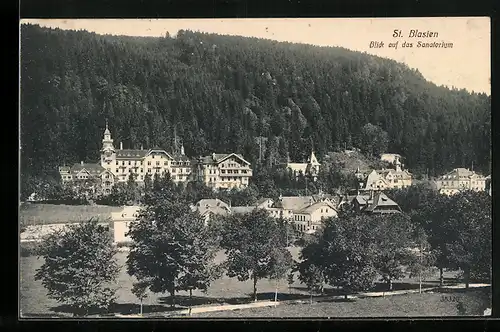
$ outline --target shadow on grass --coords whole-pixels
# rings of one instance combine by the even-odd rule
[[[188,297],[190,296],[176,295],[175,298],[175,302],[176,306],[187,307],[191,306],[212,305],[217,305],[228,304],[232,305],[239,304],[246,304],[254,302],[253,294],[249,294],[245,297],[225,298],[218,298],[198,296]],[[278,301],[283,301],[309,298],[310,295],[282,293],[278,293]],[[264,292],[262,293],[257,293],[257,301],[274,301],[275,296],[275,292]],[[158,298],[160,303],[166,305],[172,305],[172,297],[170,296]]]
[[[120,314],[124,315],[131,314],[140,314],[140,304],[124,303],[118,303],[113,305],[107,310],[102,310],[95,308],[89,310],[88,315],[91,316],[95,315],[104,316],[116,314]],[[159,304],[161,305],[143,305],[143,314],[156,313],[167,312],[181,309],[177,307],[173,308]],[[51,310],[57,313],[63,313],[75,315],[76,314],[81,315],[81,311],[73,306],[67,305],[59,305],[61,306],[52,307]]]
[[[485,286],[483,287],[477,287],[465,289],[466,288],[453,289],[445,288],[436,290],[435,293],[451,294],[455,294],[476,293],[486,294],[485,295],[491,294],[491,287],[489,286]]]

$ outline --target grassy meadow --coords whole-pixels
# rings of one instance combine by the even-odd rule
[[[56,224],[61,223],[70,223],[83,221],[92,218],[98,218],[103,221],[110,218],[112,212],[117,212],[122,210],[122,207],[117,207],[97,205],[65,205],[47,204],[25,203],[20,206],[19,214],[21,223],[27,226],[30,225]]]
[[[337,302],[305,304],[282,304],[274,308],[260,308],[235,311],[214,312],[195,315],[202,317],[242,317],[246,316],[283,317],[302,317],[393,316],[446,315],[458,315],[457,303],[441,302],[442,294],[417,294],[377,298],[358,299],[354,302]],[[72,317],[71,309],[48,298],[47,293],[40,281],[34,281],[34,272],[44,261],[35,256],[21,257],[20,268],[20,307],[22,315],[26,317],[47,317],[51,316]],[[178,292],[175,299],[177,309],[191,305],[237,304],[251,302],[253,287],[251,280],[240,282],[235,278],[224,276],[212,284],[207,292],[193,291],[193,296],[190,300],[187,292]],[[139,302],[131,292],[134,278],[127,275],[125,265],[127,253],[122,251],[117,254],[117,258],[122,268],[116,284],[119,289],[117,293],[117,304],[113,310],[114,313],[125,314],[137,314],[139,310]],[[259,300],[272,300],[277,286],[278,288],[278,301],[297,300],[309,301],[309,294],[305,286],[296,280],[289,288],[285,281],[278,285],[273,281],[264,278],[257,283]],[[150,294],[144,302],[144,313],[153,314],[165,313],[171,310],[170,305],[172,300],[169,294]],[[488,307],[487,302],[478,290],[472,290],[459,294],[468,309],[463,315],[474,315]],[[394,290],[413,288],[419,288],[414,279],[406,279],[394,283]],[[425,282],[424,287],[432,287],[437,285],[437,275]],[[338,291],[332,288],[325,289],[326,295],[337,295]],[[294,259],[298,258],[299,248],[290,248]],[[224,253],[220,252],[215,259],[218,263],[225,259]],[[444,275],[449,281],[454,277],[455,273],[449,271]],[[379,284],[375,290],[382,290],[384,285]],[[315,301],[320,298],[315,296]]]

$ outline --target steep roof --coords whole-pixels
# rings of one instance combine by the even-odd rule
[[[270,198],[261,198],[257,200],[253,205],[254,206],[258,206],[268,201],[269,200],[274,201]]]
[[[232,156],[236,157],[242,161],[247,164],[251,164],[249,162],[245,160],[241,154],[232,153],[226,154],[220,154],[214,153],[214,154],[207,156],[200,157],[198,160],[203,164],[217,164]]]
[[[374,194],[372,202],[368,202],[368,206],[365,209],[366,212],[374,212],[389,213],[394,212],[396,211],[401,212],[401,210],[398,204],[384,194],[384,193],[379,192]],[[385,209],[376,210],[381,207]],[[387,210],[386,208],[393,208]]]
[[[312,197],[313,196],[291,196],[287,197],[280,197],[280,198],[276,204],[277,207],[280,207],[286,210],[291,210],[296,211],[301,210],[315,202],[314,201]]]
[[[133,149],[124,149],[122,150],[116,150],[116,158],[119,159],[129,159],[134,158],[141,159],[145,157],[148,154],[149,150]]]
[[[199,213],[203,215],[204,213],[208,211],[212,212],[216,214],[221,214],[223,215],[231,211],[228,204],[218,199],[202,199],[195,204],[195,208]]]
[[[311,213],[315,211],[319,208],[326,207],[328,207],[334,210],[335,210],[335,207],[331,204],[327,202],[323,201],[319,201],[319,202],[314,203],[303,209],[298,212],[298,213],[302,213],[307,214]]]

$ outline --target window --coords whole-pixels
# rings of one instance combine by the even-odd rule
[[[159,166],[160,165],[160,161],[156,161],[156,166]]]
[[[155,155],[153,153],[152,156],[153,160],[155,157]]]
[[[131,165],[131,161],[129,159],[128,164],[129,165]]]
[[[167,166],[168,165],[168,161],[164,161],[164,165]]]
[[[140,172],[143,173],[143,168],[140,168]]]
[[[125,165],[125,161],[122,161],[122,165]]]
[[[140,161],[140,165],[142,166],[143,165],[143,161]]]
[[[120,162],[116,161],[116,165],[119,165],[119,163]]]
[[[148,165],[151,165],[151,161],[148,161]]]
[[[148,173],[151,173],[151,168],[148,168]]]
[[[120,172],[119,171],[118,167],[116,170],[116,173]]]

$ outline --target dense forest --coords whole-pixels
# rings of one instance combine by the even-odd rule
[[[290,158],[295,161],[306,160],[313,146],[320,161],[328,152],[363,145],[363,127],[369,123],[377,126],[387,133],[387,151],[404,154],[406,166],[413,172],[435,175],[455,167],[471,167],[486,173],[490,172],[491,113],[490,96],[437,86],[427,80],[417,71],[394,61],[340,48],[285,43],[261,39],[181,31],[174,37],[167,34],[159,38],[104,36],[82,31],[67,31],[30,25],[21,25],[21,167],[23,174],[40,175],[55,171],[58,165],[84,161],[90,162],[98,160],[106,117],[117,147],[120,141],[126,148],[158,146],[171,151],[175,131],[184,143],[186,154],[190,156],[234,151],[242,154],[254,164],[259,160],[259,140],[265,144],[262,159],[267,166]]]

